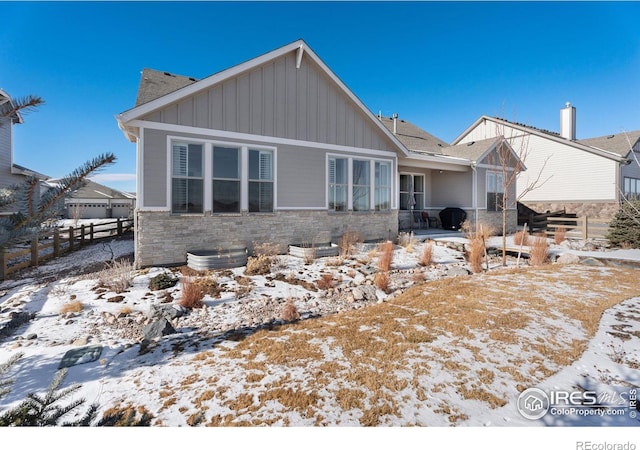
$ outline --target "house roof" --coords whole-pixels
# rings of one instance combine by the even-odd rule
[[[199,80],[192,77],[188,77],[146,68],[142,72],[138,91],[135,105],[138,106],[149,102],[194,83]]]
[[[483,140],[449,146],[443,149],[443,154],[446,155],[466,159],[473,162],[477,162],[484,158],[485,155],[495,146],[498,141],[503,139],[497,137]]]
[[[443,154],[442,148],[449,146],[449,144],[415,125],[403,119],[398,118],[396,121],[396,131],[395,135],[398,139],[408,150],[433,154]],[[378,118],[389,131],[393,134],[393,118],[390,118],[378,116]]]
[[[21,175],[30,176],[43,180],[46,180],[50,178],[49,176],[40,173],[17,164],[13,163],[12,166],[12,173]]]
[[[95,182],[87,179],[82,187],[75,190],[70,193],[70,198],[81,199],[125,199],[136,198],[129,193],[123,192]],[[56,185],[61,179],[50,179],[46,182],[51,185]]]
[[[484,121],[491,121],[501,125],[509,126],[516,129],[551,140],[555,142],[570,146],[589,153],[622,163],[627,163],[626,154],[622,155],[618,152],[597,147],[585,144],[583,140],[579,141],[573,141],[562,137],[557,133],[518,123],[495,117],[491,117],[483,115],[457,137],[453,140],[452,145],[456,145],[477,126]]]
[[[627,132],[592,138],[579,140],[581,144],[600,149],[614,153],[624,157],[637,145],[640,140],[640,130]]]

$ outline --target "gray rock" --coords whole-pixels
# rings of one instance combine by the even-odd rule
[[[143,331],[143,341],[148,341],[153,339],[158,338],[171,334],[176,333],[176,330],[166,318],[160,318],[145,327]]]
[[[580,258],[577,255],[569,253],[566,253],[559,255],[556,260],[556,263],[561,264],[576,264],[580,262]]]
[[[150,309],[149,316],[152,320],[163,318],[170,320],[180,317],[186,314],[187,310],[179,305],[173,305],[162,304],[158,305],[152,305]]]
[[[592,266],[597,267],[606,265],[604,263],[595,258],[591,258],[587,258],[580,261],[580,264],[588,266]]]
[[[355,301],[377,301],[376,288],[372,285],[365,284],[357,287],[353,289],[352,294]]]
[[[446,274],[447,276],[452,277],[462,276],[466,276],[470,275],[471,272],[467,269],[462,267],[456,266],[447,269]]]
[[[35,333],[29,333],[26,337],[27,340],[35,340],[37,338],[37,334]]]

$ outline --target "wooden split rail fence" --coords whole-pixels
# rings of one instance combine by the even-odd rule
[[[114,221],[95,224],[91,223],[74,227],[62,228],[55,228],[51,234],[42,236],[33,240],[20,249],[10,249],[0,248],[0,280],[5,280],[10,274],[27,267],[34,267],[42,263],[78,249],[97,240],[117,236],[121,236],[133,230],[133,219],[118,219]]]
[[[609,228],[609,220],[584,217],[578,217],[574,218],[568,217],[547,217],[547,227],[546,232],[547,236],[554,237],[558,230],[563,229],[567,238],[582,239],[606,239]]]

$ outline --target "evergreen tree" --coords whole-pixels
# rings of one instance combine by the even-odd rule
[[[61,214],[64,203],[64,198],[74,191],[83,186],[87,177],[104,167],[115,162],[115,155],[111,153],[104,153],[89,161],[66,176],[40,196],[40,180],[35,177],[28,177],[21,183],[0,191],[0,209],[11,206],[20,211],[0,218],[0,248],[23,240],[32,238],[46,231]],[[0,117],[13,117],[19,113],[30,112],[45,102],[40,97],[31,95],[21,98],[11,100],[0,105]]]
[[[630,199],[624,201],[616,214],[610,224],[609,232],[607,237],[611,244],[615,246],[629,246],[632,248],[640,248],[640,199]]]

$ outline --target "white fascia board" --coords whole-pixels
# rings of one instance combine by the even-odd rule
[[[341,145],[299,140],[293,139],[226,131],[220,130],[154,122],[138,120],[134,120],[130,124],[136,127],[176,133],[200,135],[213,139],[232,139],[245,142],[250,141],[260,144],[272,146],[277,145],[284,145],[316,148],[320,148],[332,151],[347,152],[374,156],[397,157],[397,153],[393,151],[388,151],[345,146]]]
[[[531,128],[522,125],[516,124],[496,118],[483,115],[478,119],[469,127],[462,132],[450,145],[455,145],[458,143],[484,120],[488,120],[506,127],[510,127],[529,134],[534,135],[565,145],[599,156],[616,161],[623,164],[626,158],[612,152],[589,146],[573,141],[568,140],[558,136],[554,136],[550,134]]]
[[[461,158],[447,156],[419,154],[412,154],[407,157],[400,159],[398,162],[399,165],[422,168],[429,168],[465,172],[471,165],[471,161]]]

